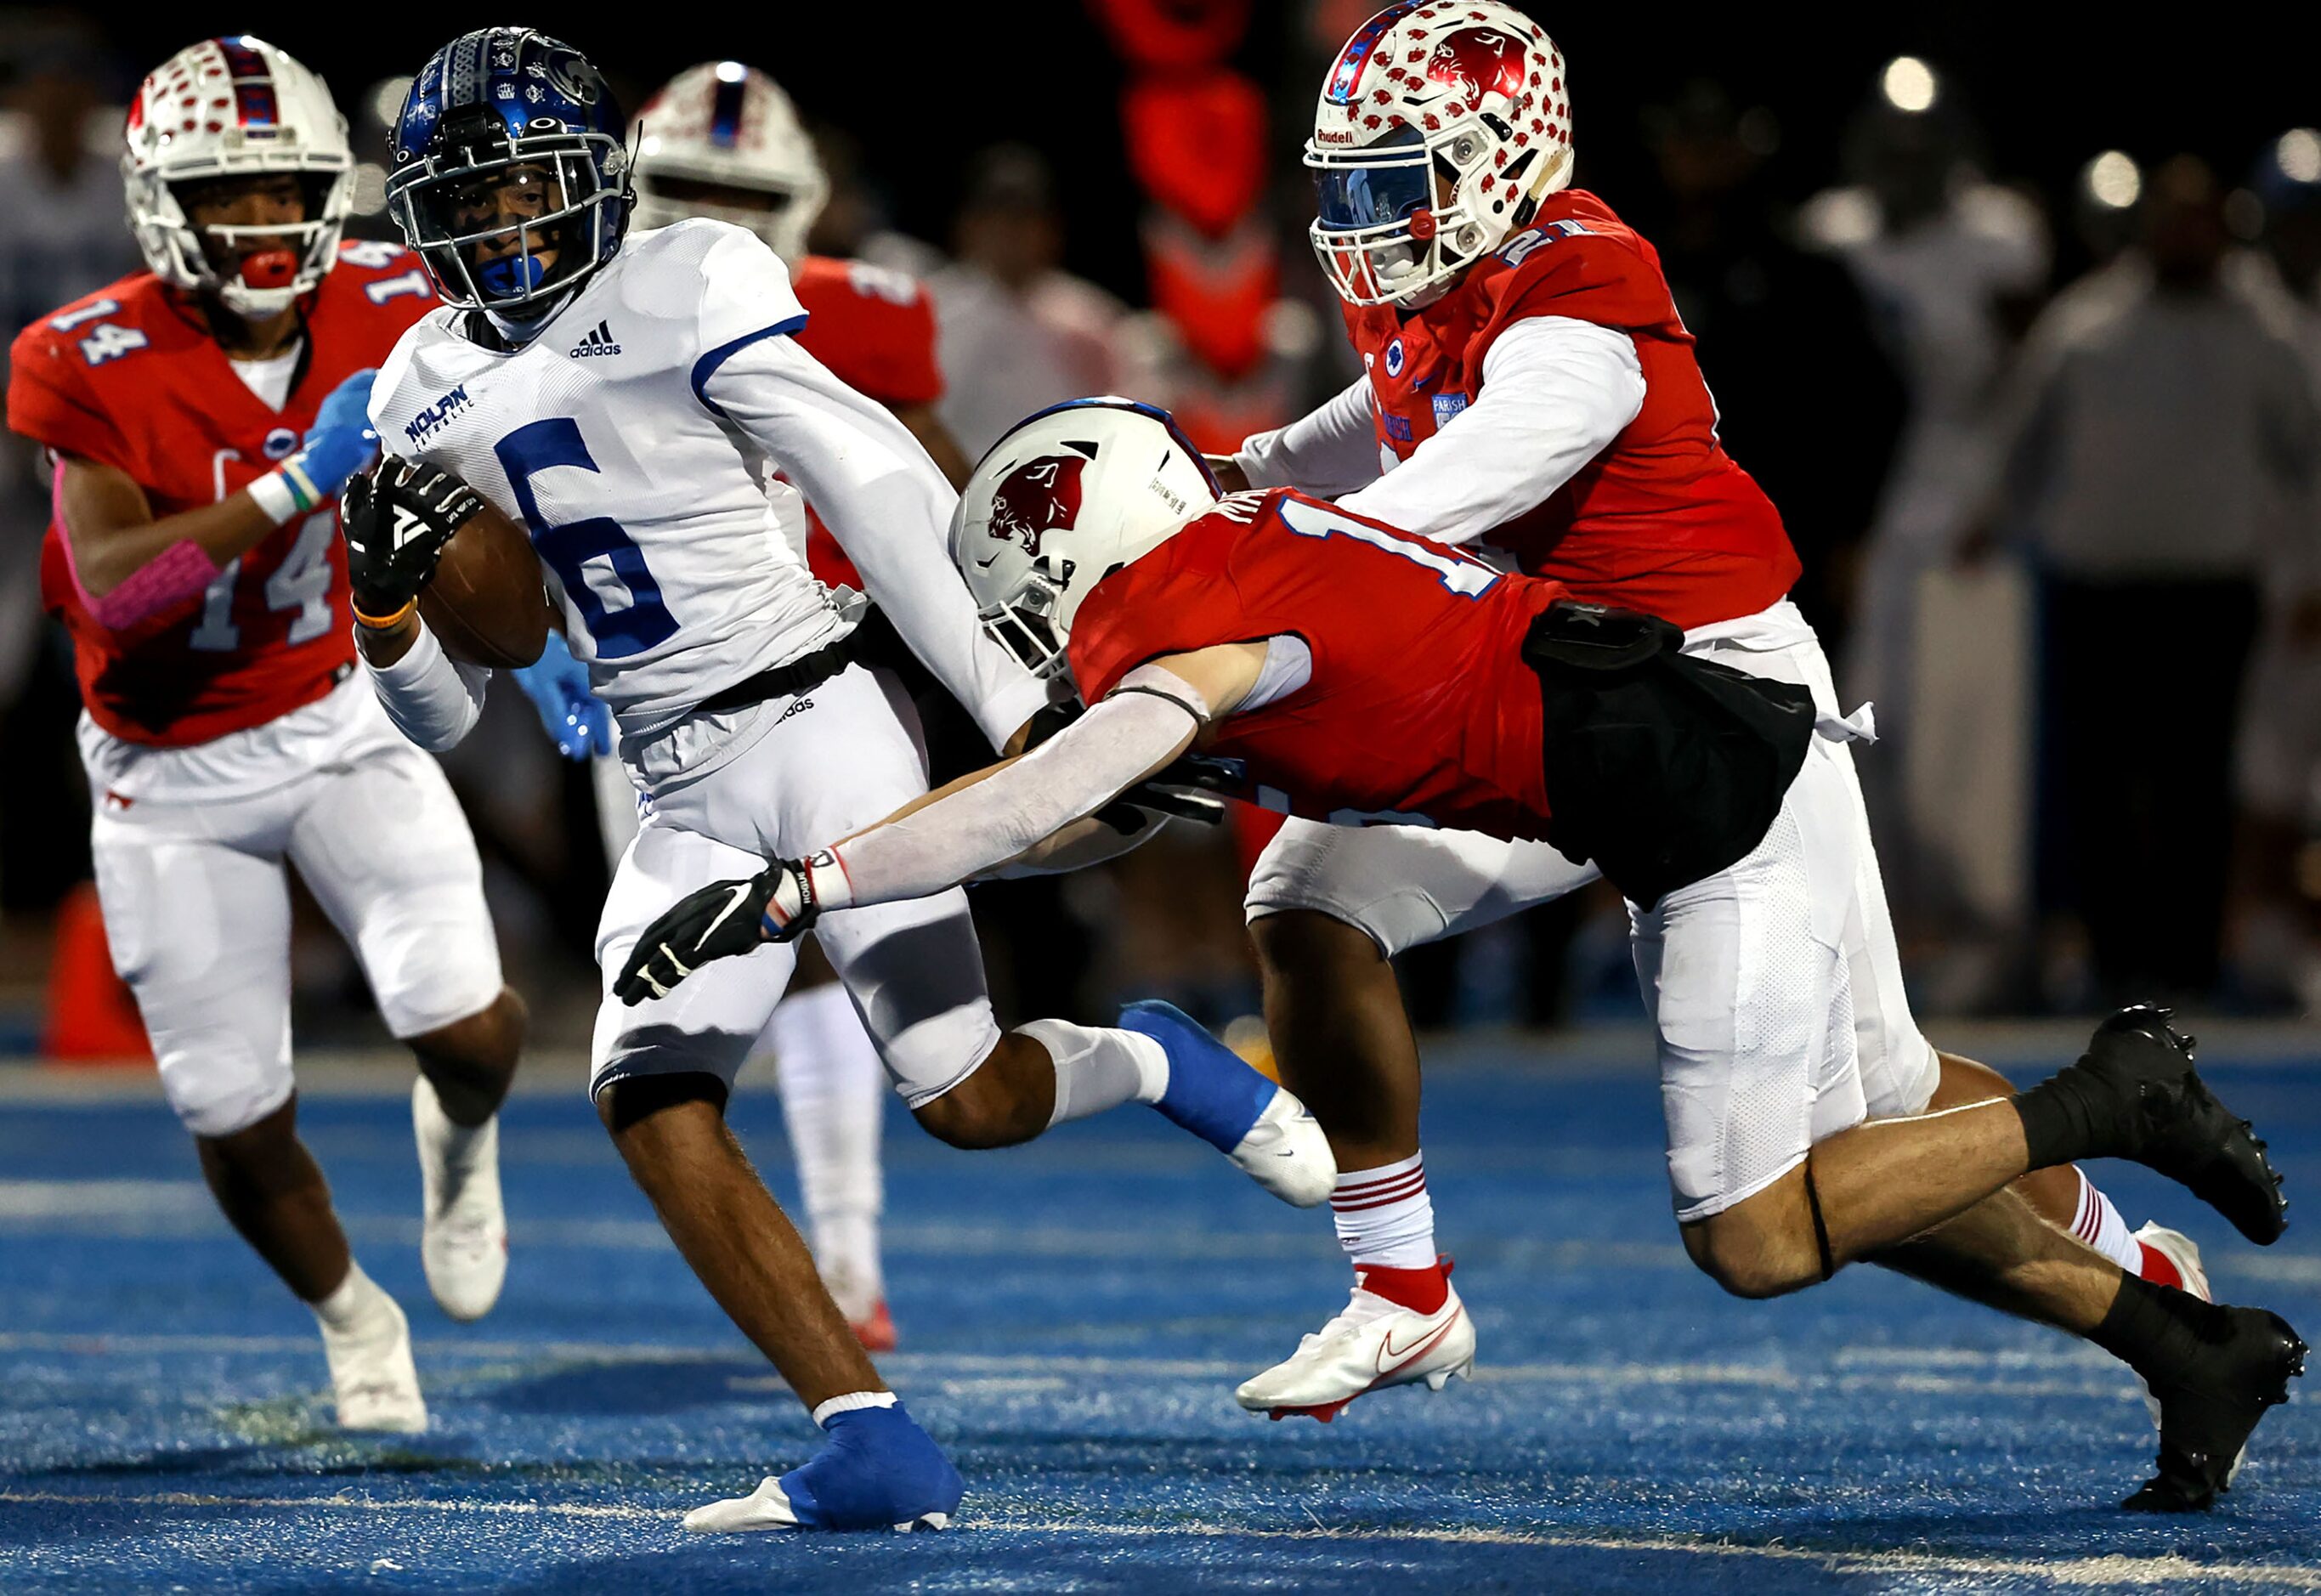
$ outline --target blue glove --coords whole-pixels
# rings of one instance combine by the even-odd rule
[[[532,665],[514,670],[515,679],[533,702],[547,730],[564,756],[576,762],[614,750],[610,707],[593,695],[587,668],[573,657],[562,634],[551,631],[542,658]]]
[[[298,452],[287,461],[283,469],[315,504],[337,496],[353,476],[369,463],[378,451],[378,438],[369,421],[368,407],[376,369],[365,369],[348,377],[324,398]]]

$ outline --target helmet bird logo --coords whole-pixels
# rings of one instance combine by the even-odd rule
[[[1526,59],[1525,41],[1502,29],[1477,26],[1451,32],[1434,44],[1424,67],[1427,79],[1452,92],[1461,111],[1470,114],[1480,110],[1487,96],[1496,93],[1512,102],[1520,97],[1525,86]]]
[[[1032,460],[1012,470],[995,490],[988,533],[993,539],[1016,542],[1033,559],[1040,557],[1042,538],[1048,532],[1074,525],[1080,512],[1082,495],[1081,475],[1087,461],[1076,455],[1047,455]]]

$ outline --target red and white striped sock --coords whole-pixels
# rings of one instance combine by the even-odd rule
[[[1423,1153],[1388,1165],[1340,1173],[1331,1199],[1334,1224],[1341,1245],[1358,1268],[1376,1266],[1390,1269],[1433,1269],[1436,1262],[1433,1209],[1424,1178]]]
[[[2132,1235],[2116,1206],[2081,1171],[2074,1170],[2080,1176],[2079,1205],[2071,1231],[2077,1237],[2128,1272],[2140,1274],[2144,1272],[2145,1249]]]

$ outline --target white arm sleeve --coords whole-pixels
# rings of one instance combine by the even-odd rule
[[[1233,458],[1252,488],[1290,487],[1317,497],[1332,497],[1352,491],[1379,478],[1381,460],[1372,421],[1369,379],[1365,375],[1305,417],[1284,427],[1248,437]]]
[[[411,742],[430,752],[442,752],[457,744],[472,730],[481,714],[491,670],[452,660],[423,623],[414,643],[398,661],[382,667],[364,662],[375,690],[391,721]]]
[[[914,652],[973,716],[996,749],[1048,701],[1047,687],[986,634],[948,549],[949,525],[958,497],[910,432],[886,409],[845,385],[787,336],[765,336],[732,351],[701,383],[702,397],[767,451],[815,508],[862,575],[866,588]]]
[[[1194,689],[1164,671],[1147,666],[1127,678],[1158,690],[1118,690],[1033,752],[985,780],[954,792],[900,819],[877,826],[830,850],[847,881],[852,907],[924,897],[1003,865],[1105,805],[1188,746],[1206,716],[1206,705]]]
[[[1485,356],[1480,390],[1474,402],[1417,447],[1409,459],[1371,486],[1338,501],[1350,511],[1454,545],[1476,539],[1544,502],[1615,440],[1640,412],[1646,390],[1634,341],[1624,332],[1566,317],[1535,316],[1519,321],[1500,334]]]

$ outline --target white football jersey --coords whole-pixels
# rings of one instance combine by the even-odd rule
[[[759,340],[796,331],[806,320],[779,260],[753,234],[721,223],[695,220],[633,234],[535,337],[518,351],[489,350],[462,333],[464,312],[441,308],[407,331],[378,374],[370,413],[387,452],[448,468],[530,534],[564,618],[571,648],[629,734],[655,732],[721,689],[841,636],[848,627],[779,528],[767,454],[702,391],[724,360]]]

